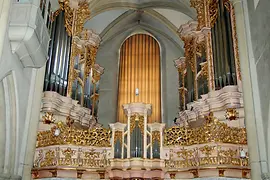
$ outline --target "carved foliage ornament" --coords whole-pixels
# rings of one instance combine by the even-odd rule
[[[62,123],[59,123],[50,130],[38,132],[37,139],[37,147],[42,147],[54,145],[61,145],[68,144],[84,146],[109,147],[110,147],[110,145],[111,131],[107,129],[103,128],[98,128],[86,130],[78,129],[72,126],[69,126]],[[55,136],[54,133],[55,129],[58,129],[62,132],[57,136]]]
[[[133,131],[136,126],[136,121],[138,121],[138,126],[142,133],[143,136],[144,132],[144,116],[138,115],[140,114],[134,114],[136,115],[132,115],[130,118],[130,132],[132,133]]]
[[[195,60],[196,44],[196,38],[192,36],[188,36],[186,37],[182,37],[183,42],[184,40],[185,47],[184,45],[185,51],[185,55],[186,65],[189,64],[190,64],[192,71],[195,72]]]
[[[179,145],[184,146],[188,146],[196,144],[202,144],[210,142],[230,143],[235,144],[247,144],[246,129],[244,128],[230,127],[225,123],[220,122],[220,121],[212,116],[214,115],[210,113],[210,114],[207,118],[206,116],[206,121],[205,125],[197,128],[180,127],[178,126],[172,127],[164,131],[164,145],[167,146],[175,146]]]
[[[158,131],[152,131],[152,142],[153,144],[156,140],[159,144],[160,142],[160,132]]]
[[[206,17],[207,15],[205,10],[206,4],[206,0],[190,0],[191,4],[191,7],[195,8],[197,12],[198,26],[198,30],[201,30],[204,26],[205,28],[207,24],[206,23]]]
[[[46,112],[45,115],[42,116],[42,120],[44,124],[50,124],[55,122],[55,120],[54,116],[52,112]]]
[[[90,16],[89,3],[86,1],[81,1],[78,3],[78,7],[75,9],[71,7],[70,6],[70,1],[68,0],[59,0],[60,8],[62,10],[65,12],[65,26],[69,36],[72,36],[77,35],[82,32],[85,22]]]
[[[119,140],[121,145],[122,143],[122,135],[123,135],[122,131],[115,131],[114,140],[114,145],[118,139]]]

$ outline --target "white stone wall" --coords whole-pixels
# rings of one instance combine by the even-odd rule
[[[37,128],[39,117],[40,105],[43,85],[46,56],[44,52],[47,48],[42,49],[40,44],[34,44],[37,48],[42,50],[34,56],[30,55],[34,52],[28,52],[27,48],[19,52],[24,54],[29,58],[33,58],[33,62],[36,60],[35,57],[39,57],[40,67],[24,67],[16,52],[17,48],[12,50],[11,38],[16,41],[16,37],[10,35],[16,32],[16,28],[12,27],[12,33],[10,34],[10,27],[11,17],[15,17],[8,15],[12,14],[15,6],[11,0],[0,0],[0,7],[5,9],[4,11],[0,11],[0,24],[1,28],[0,33],[0,112],[1,113],[0,124],[1,129],[0,134],[0,179],[31,179],[31,170],[33,162],[33,155],[35,147],[36,135]],[[17,16],[22,16],[25,14],[18,13]],[[35,0],[31,3],[39,3]],[[28,34],[36,36],[36,34],[32,33]],[[34,8],[30,9],[34,12]],[[47,42],[43,39],[45,44]],[[27,27],[30,24],[26,24]]]
[[[243,78],[243,88],[245,108],[245,112],[246,126],[248,135],[249,151],[250,155],[252,172],[251,173],[252,179],[270,179],[267,175],[270,169],[269,165],[270,151],[270,145],[269,141],[270,135],[269,131],[270,125],[269,121],[270,97],[269,91],[270,87],[269,74],[270,76],[270,63],[269,59],[270,55],[270,26],[269,22],[270,14],[269,8],[270,4],[270,0],[232,0],[236,11],[240,56],[242,76]],[[244,15],[241,20],[241,7]]]

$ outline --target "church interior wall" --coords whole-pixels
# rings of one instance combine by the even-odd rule
[[[24,68],[16,54],[12,52],[8,36],[6,33],[5,37],[3,51],[0,57],[0,82],[2,89],[0,97],[0,106],[10,107],[2,110],[5,111],[4,116],[1,112],[1,127],[5,128],[5,130],[0,132],[1,136],[1,146],[6,148],[0,152],[4,151],[5,156],[1,156],[1,161],[0,176],[7,177],[18,178],[23,176],[24,172],[27,167],[26,176],[30,178],[30,174],[29,173],[32,167],[33,156],[32,153],[34,152],[37,126],[37,123],[39,119],[39,114],[41,97],[43,84],[44,68],[37,69],[29,68]],[[6,143],[6,147],[2,145]],[[31,144],[31,138],[33,139]]]

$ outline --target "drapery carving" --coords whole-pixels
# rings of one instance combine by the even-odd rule
[[[128,38],[123,44],[120,51],[120,61],[118,99],[118,122],[125,122],[126,118],[123,110],[121,105],[134,102],[142,102],[147,103],[152,105],[152,114],[149,118],[149,122],[161,122],[161,112],[160,83],[160,51],[159,46],[155,39],[149,35],[143,34],[137,34]],[[137,87],[139,91],[138,95],[134,94]]]

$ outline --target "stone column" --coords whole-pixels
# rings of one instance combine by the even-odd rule
[[[2,59],[2,53],[4,45],[4,41],[6,36],[7,26],[8,28],[8,22],[9,12],[11,7],[12,1],[10,0],[0,0],[0,28],[1,26],[0,33],[0,63]]]
[[[42,68],[38,69],[33,69],[32,72],[31,84],[30,89],[32,92],[29,93],[28,105],[25,123],[24,132],[24,136],[21,147],[22,147],[21,153],[20,156],[21,157],[20,162],[19,168],[18,170],[19,174],[22,174],[23,179],[31,179],[31,170],[33,166],[35,150],[36,141],[37,137],[37,133],[40,115],[40,104],[42,97],[43,83],[45,72],[45,64]]]
[[[266,161],[266,157],[262,157],[262,154],[265,154],[265,142],[263,134],[263,129],[257,126],[262,126],[262,123],[258,123],[258,119],[255,119],[255,108],[253,99],[254,94],[251,81],[252,82],[250,69],[250,65],[249,63],[251,59],[249,59],[246,35],[247,30],[245,26],[245,21],[243,5],[243,0],[231,0],[234,8],[236,23],[236,29],[238,41],[239,53],[240,64],[242,77],[243,95],[244,100],[245,120],[247,133],[248,143],[248,147],[250,159],[251,173],[251,179],[261,179],[261,174],[264,170],[262,169],[267,169],[263,163],[263,161]]]

